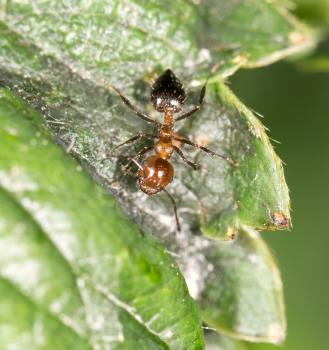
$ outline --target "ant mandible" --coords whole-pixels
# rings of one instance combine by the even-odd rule
[[[178,136],[174,131],[174,126],[175,122],[188,118],[198,111],[202,106],[204,100],[208,78],[205,83],[200,92],[198,104],[189,111],[174,118],[174,114],[182,111],[186,96],[183,86],[181,82],[169,68],[164,73],[157,78],[151,88],[151,101],[155,110],[164,114],[163,122],[160,123],[152,119],[137,108],[114,86],[110,86],[120,97],[125,104],[140,118],[146,122],[154,124],[157,128],[157,135],[153,135],[148,133],[140,133],[113,148],[111,153],[115,150],[124,145],[135,142],[141,139],[157,140],[154,145],[150,147],[146,147],[140,151],[130,160],[129,164],[135,163],[138,168],[137,176],[140,189],[148,195],[153,195],[161,191],[165,193],[172,203],[176,220],[177,230],[180,231],[180,225],[177,213],[177,208],[175,200],[166,188],[173,179],[174,173],[174,169],[169,160],[174,152],[178,154],[184,162],[196,170],[200,169],[199,165],[194,163],[187,159],[178,144],[186,144],[195,147],[211,155],[219,157],[234,165],[238,163],[228,157],[217,153],[207,148],[192,142],[185,138]],[[150,156],[141,164],[137,161],[141,156],[152,150],[156,153]]]

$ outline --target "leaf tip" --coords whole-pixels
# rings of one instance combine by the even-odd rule
[[[278,323],[272,323],[274,324],[270,324],[268,330],[268,338],[273,344],[277,344],[278,345],[283,343],[285,339],[286,335],[286,331],[285,326],[282,325]]]

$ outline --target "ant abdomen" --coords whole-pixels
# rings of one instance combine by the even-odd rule
[[[173,180],[174,171],[172,166],[167,160],[163,159],[156,155],[154,155],[146,159],[138,173],[139,186],[143,192],[149,195],[159,192],[165,188]]]

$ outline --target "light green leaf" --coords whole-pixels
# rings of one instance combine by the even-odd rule
[[[269,250],[257,232],[249,228],[244,228],[235,241],[224,244],[212,243],[202,251],[208,262],[208,273],[203,290],[199,292],[198,298],[205,322],[222,333],[236,338],[250,341],[280,343],[285,339],[286,326],[282,284],[279,272],[275,262]]]
[[[80,167],[58,147],[52,144],[47,134],[40,129],[41,118],[7,90],[1,89],[0,94],[0,294],[0,348],[9,345],[22,349],[161,349],[203,349],[203,344],[200,318],[177,267],[161,246],[148,236],[142,235],[134,225],[126,219],[116,205],[115,201],[81,171]]]
[[[241,66],[257,66],[269,63],[314,46],[313,37],[309,30],[293,18],[282,3],[265,0],[216,1],[206,0],[201,2],[183,1],[168,2],[163,0],[159,1],[128,0],[122,1],[79,1],[73,0],[62,2],[52,0],[27,2],[2,0],[2,23],[6,26],[8,31],[17,33],[27,47],[24,51],[36,49],[38,55],[50,55],[70,68],[80,76],[96,82],[104,78],[110,79],[112,83],[124,86],[136,82],[136,77],[143,77],[160,68],[170,67],[181,73],[200,75],[200,71],[224,60],[221,74],[227,76]],[[7,64],[7,71],[17,68],[17,64],[24,65],[24,61],[16,61],[9,60],[10,55],[18,57],[25,52],[18,53],[10,52],[10,47],[6,47],[6,40],[2,40],[1,46],[5,48],[1,55]],[[24,66],[24,72],[35,75],[35,67]],[[34,57],[35,64],[39,57]]]
[[[206,350],[246,350],[246,348],[243,343],[232,339],[226,336],[225,336],[215,333],[211,333],[207,334],[205,338],[206,342]]]

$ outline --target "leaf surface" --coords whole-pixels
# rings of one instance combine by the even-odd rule
[[[218,244],[202,237],[202,233],[215,239],[232,239],[245,225],[260,229],[288,228],[290,224],[289,199],[280,160],[276,156],[261,124],[252,112],[243,105],[221,81],[239,68],[260,66],[312,47],[314,43],[310,31],[299,23],[277,2],[261,0],[219,1],[176,1],[169,6],[167,1],[71,1],[65,2],[45,1],[23,2],[15,1],[1,3],[0,40],[0,82],[41,112],[56,141],[77,158],[83,166],[117,198],[124,209],[143,230],[154,233],[175,254],[188,283],[191,295],[197,299],[206,284],[204,268],[213,262],[203,253],[203,248]],[[124,176],[122,167],[128,155],[134,155],[141,146],[123,148],[115,159],[105,159],[110,149],[140,131],[153,131],[137,119],[108,88],[107,80],[119,88],[142,109],[158,120],[160,116],[153,112],[149,102],[149,86],[153,78],[169,66],[189,86],[189,97],[186,104],[186,111],[198,100],[198,91],[195,86],[200,85],[214,64],[219,64],[219,69],[212,78],[206,94],[206,103],[199,115],[176,127],[179,133],[239,162],[239,166],[233,167],[221,159],[208,157],[187,147],[183,149],[189,157],[202,165],[201,172],[193,172],[182,164],[180,159],[174,158],[175,178],[169,189],[177,201],[183,230],[181,235],[175,236],[175,226],[171,205],[163,195],[147,197],[137,189],[134,174]],[[217,328],[225,327],[236,336],[273,340],[265,328],[273,324],[270,316],[259,329],[252,329],[255,319],[243,319],[244,328],[236,327],[242,319],[222,319],[213,318]],[[113,231],[117,225],[116,215],[112,217]],[[239,303],[233,303],[232,310],[239,310]],[[88,203],[88,197],[83,197],[81,204]],[[93,291],[88,291],[87,298],[93,298]],[[272,308],[274,316],[281,312]],[[75,184],[75,174],[71,181]],[[65,203],[65,193],[61,200]],[[213,302],[218,303],[217,295]]]
[[[246,346],[241,342],[233,340],[228,337],[214,333],[210,333],[206,335],[206,350],[246,350]]]
[[[242,229],[237,239],[233,242],[229,242],[225,244],[211,243],[201,252],[207,258],[207,276],[203,290],[199,292],[198,298],[205,322],[218,330],[223,334],[249,341],[282,343],[285,337],[286,331],[285,310],[283,298],[283,289],[279,271],[271,254],[258,232],[250,229]]]
[[[30,109],[7,90],[1,89],[0,100],[0,256],[0,338],[2,343],[26,349],[44,349],[57,344],[58,349],[203,349],[203,344],[200,318],[177,266],[160,245],[148,236],[143,236],[134,225],[125,218],[112,198],[93,182],[69,156],[51,142],[47,134],[34,125],[42,121],[40,115]]]
[[[54,56],[58,60],[71,68],[82,76],[94,81],[98,79],[107,78],[114,84],[128,85],[135,82],[136,78],[152,73],[160,67],[165,68],[170,67],[179,72],[199,75],[202,71],[215,63],[225,61],[220,74],[228,76],[241,66],[251,67],[266,64],[313,46],[312,32],[293,18],[283,4],[275,1],[260,0],[218,1],[211,0],[199,1],[172,1],[168,7],[168,1],[149,1],[137,0],[112,1],[98,0],[93,2],[72,0],[63,2],[48,0],[44,1],[22,2],[17,0],[9,1],[2,0],[2,22],[22,37],[25,42],[36,45],[41,54]],[[9,53],[4,53],[1,57],[5,58]],[[7,62],[13,66],[13,62]]]

